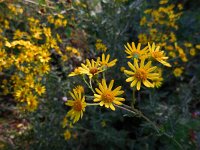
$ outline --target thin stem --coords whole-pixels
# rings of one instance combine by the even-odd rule
[[[91,98],[91,99],[95,97],[93,96],[85,95],[85,97],[90,98]]]
[[[121,106],[114,104],[114,106],[127,111],[134,114],[135,116],[136,114],[137,113],[133,111],[122,106]]]
[[[162,131],[159,127],[155,126],[157,125],[147,117],[140,111],[138,109],[132,108],[130,106],[123,104],[123,106],[121,106],[114,104],[115,106],[119,108],[129,112],[135,115],[139,115],[138,116],[143,118],[144,119],[152,125],[156,131],[156,132],[160,134],[161,133],[170,139],[171,139],[177,144],[180,149],[184,149],[183,148],[179,142],[172,136],[168,135],[167,133]]]
[[[103,71],[103,79],[106,79],[105,75],[105,71]]]
[[[95,92],[92,85],[92,81],[91,78],[89,82],[92,92],[95,93]]]
[[[170,139],[171,139],[177,144],[180,149],[183,149],[182,145],[172,136],[171,136],[165,132],[162,134],[164,135]]]
[[[87,106],[98,106],[100,104],[98,103],[87,103]]]
[[[131,107],[125,104],[123,104],[121,105],[127,108],[127,109],[131,109]]]
[[[86,80],[84,75],[83,78],[83,79],[86,84],[91,90],[94,94],[95,93],[92,87],[91,80],[90,78],[90,85]]]

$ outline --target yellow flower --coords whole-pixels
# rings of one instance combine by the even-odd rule
[[[79,68],[81,74],[85,74],[89,76],[89,78],[91,78],[96,75],[100,73],[101,71],[102,73],[102,70],[100,66],[99,67],[100,62],[100,58],[98,56],[97,61],[94,61],[93,58],[90,62],[87,58],[86,63],[86,65],[82,63],[81,66],[83,66]]]
[[[188,42],[184,42],[184,46],[187,47],[192,47],[192,43]]]
[[[84,87],[81,85],[79,85],[74,88],[75,89],[77,93],[84,93]]]
[[[167,4],[168,2],[168,0],[162,0],[158,3],[162,5],[163,4]]]
[[[95,43],[96,50],[103,50],[101,51],[106,52],[107,50],[107,46],[101,42],[103,41],[101,40],[97,40],[96,45]]]
[[[15,96],[15,97],[21,101],[23,98],[24,100],[24,98],[28,93],[30,91],[25,88],[21,88],[17,90],[16,89]]]
[[[196,54],[196,52],[194,48],[191,48],[190,51],[189,51],[191,56],[195,56]]]
[[[199,44],[195,46],[197,49],[200,49],[200,44]]]
[[[165,61],[169,58],[165,56],[164,51],[160,51],[159,48],[160,50],[160,46],[158,46],[156,47],[154,42],[151,47],[150,43],[148,43],[150,54],[152,58],[153,58],[162,64],[168,67],[172,67],[171,66],[168,62]]]
[[[139,34],[138,36],[139,42],[143,44],[147,44],[148,42],[147,35],[145,34]]]
[[[121,86],[119,86],[113,90],[112,89],[114,83],[114,79],[113,81],[112,79],[110,83],[108,87],[105,79],[102,79],[102,83],[99,83],[99,88],[97,88],[95,89],[98,94],[94,94],[94,102],[99,102],[100,107],[101,106],[105,105],[106,108],[112,108],[110,109],[115,110],[115,108],[113,104],[122,105],[122,102],[120,101],[125,101],[125,99],[120,97],[116,97],[124,93],[125,92],[121,90]]]
[[[50,70],[50,66],[47,64],[42,64],[40,65],[36,68],[34,69],[40,73],[38,74],[42,74],[40,75],[48,73]]]
[[[50,53],[43,51],[45,52],[41,52],[39,57],[38,57],[41,62],[44,63],[49,62],[50,58],[51,60]]]
[[[69,77],[79,75],[81,74],[80,69],[82,67],[79,67],[75,68],[73,72],[72,72],[68,75]]]
[[[125,68],[126,67],[120,67],[120,71],[123,72],[124,72]]]
[[[77,122],[81,117],[82,119],[83,113],[85,110],[85,108],[87,105],[85,101],[85,97],[83,96],[82,96],[81,92],[77,92],[74,88],[73,90],[73,94],[71,91],[70,94],[72,96],[73,100],[69,100],[65,103],[67,106],[71,106],[72,107],[70,111],[67,114],[67,116],[70,116],[70,119],[73,120],[73,123]]]
[[[101,59],[100,63],[103,68],[106,67],[104,68],[111,67],[112,67],[116,64],[117,60],[118,59],[115,59],[110,62],[109,61],[110,57],[109,53],[105,58],[105,54],[103,52],[102,57],[102,61]]]
[[[140,63],[140,67],[138,64],[138,60],[136,59],[134,59],[134,65],[129,62],[128,63],[129,67],[134,71],[125,70],[124,73],[131,76],[126,79],[126,82],[132,82],[130,86],[132,86],[130,87],[136,86],[138,91],[139,89],[140,91],[141,85],[142,82],[146,87],[154,87],[154,84],[149,81],[150,80],[152,81],[157,79],[159,78],[159,74],[157,73],[151,73],[157,68],[156,66],[152,67],[151,66],[151,61],[150,61],[145,65],[144,66],[145,59],[142,59]]]
[[[37,109],[38,105],[38,101],[35,99],[37,99],[36,96],[35,96],[31,94],[30,93],[27,97],[26,102],[27,100],[27,108],[29,111],[33,111]]]
[[[126,45],[124,45],[126,49],[125,51],[129,56],[126,57],[129,58],[141,58],[141,56],[143,56],[148,53],[147,52],[148,47],[146,46],[145,48],[141,49],[141,43],[138,43],[137,48],[136,47],[134,42],[133,41],[131,46],[128,42],[126,47]]]
[[[175,68],[173,72],[174,76],[177,77],[181,76],[181,75],[183,72],[183,67],[179,67],[181,68]]]
[[[44,92],[45,93],[46,90],[45,87],[38,83],[38,84],[35,85],[35,90],[38,94],[39,95],[41,96]]]
[[[146,17],[145,16],[141,18],[140,22],[140,26],[143,26],[147,21]]]
[[[71,137],[71,132],[69,130],[65,130],[64,135],[65,140],[69,140]]]
[[[163,80],[162,75],[162,70],[163,69],[159,68],[156,70],[159,75],[159,78],[158,78],[154,80],[153,81],[154,86],[157,88],[159,88],[162,84]]]

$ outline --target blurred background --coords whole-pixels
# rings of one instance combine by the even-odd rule
[[[65,149],[112,150],[124,149],[129,150],[147,150],[164,149],[168,150],[187,149],[200,149],[200,41],[200,1],[180,0],[0,0],[0,149],[7,150],[13,149],[26,150],[54,149],[59,150]],[[95,59],[103,53],[110,54],[112,59],[118,58],[117,65],[105,73],[108,80],[114,79],[116,85],[121,85],[124,91],[125,104],[131,105],[132,90],[129,84],[125,83],[126,77],[122,71],[127,67],[127,61],[124,45],[131,42],[140,43],[146,46],[148,42],[158,44],[169,58],[168,62],[173,66],[169,68],[165,67],[162,70],[163,81],[161,86],[152,89],[144,88],[136,94],[136,102],[135,107],[159,127],[161,132],[157,132],[150,123],[139,117],[119,109],[114,111],[101,107],[87,107],[82,119],[72,126],[67,124],[65,116],[70,109],[64,103],[69,97],[69,92],[74,87],[82,85],[87,95],[93,94],[78,76],[70,77],[67,75],[87,59]]]

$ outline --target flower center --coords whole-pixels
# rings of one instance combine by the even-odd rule
[[[153,52],[152,55],[154,58],[159,58],[163,57],[162,52]]]
[[[94,74],[98,72],[98,68],[95,67],[91,67],[93,68],[90,68],[90,73],[94,75]]]
[[[82,105],[81,100],[77,100],[74,102],[73,109],[76,111],[82,111]]]
[[[146,80],[147,78],[147,73],[144,69],[140,68],[139,68],[135,74],[134,76],[139,80],[141,81],[142,80]]]
[[[136,51],[132,52],[133,59],[134,58],[139,58],[139,52],[137,51]]]
[[[104,93],[103,93],[101,97],[103,101],[107,103],[111,103],[115,98],[113,94],[109,91],[108,91]]]

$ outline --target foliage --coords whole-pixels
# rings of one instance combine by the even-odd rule
[[[198,27],[200,23],[199,18],[199,9],[193,1],[186,0],[182,1],[162,0],[149,1],[141,0],[109,0],[45,1],[41,0],[35,1],[28,0],[20,1],[12,1],[0,0],[0,79],[1,85],[0,108],[0,148],[5,149],[114,149],[198,149],[200,145],[199,139],[200,135],[199,123],[200,69],[199,59],[200,41]]]

